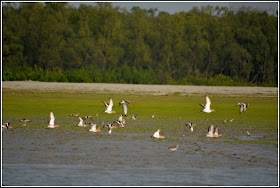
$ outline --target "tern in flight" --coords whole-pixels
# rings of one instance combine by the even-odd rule
[[[55,117],[52,111],[50,111],[50,118],[49,125],[45,128],[54,128],[59,127],[59,125],[55,125]]]
[[[200,105],[204,108],[201,112],[211,113],[212,112],[217,110],[211,109],[210,108],[211,102],[208,96],[205,96],[206,100],[206,104],[205,105],[201,104]]]
[[[240,115],[241,113],[246,111],[247,107],[247,106],[250,104],[246,103],[240,102],[242,103],[238,103],[236,104],[240,106],[240,111],[239,109]]]
[[[112,98],[109,98],[109,105],[104,101],[102,101],[106,108],[106,110],[104,112],[109,114],[116,113],[116,112],[112,110],[113,105],[113,101]]]
[[[208,132],[206,136],[207,137],[219,137],[223,135],[219,134],[218,133],[218,127],[214,127],[214,126],[212,123],[208,128]]]
[[[123,114],[121,115],[126,116],[127,116],[128,107],[126,106],[131,103],[133,103],[131,101],[127,100],[123,101],[120,101],[119,104],[120,105],[124,106],[123,107]]]

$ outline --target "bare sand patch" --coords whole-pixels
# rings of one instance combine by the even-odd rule
[[[50,82],[28,81],[2,81],[2,88],[9,89],[35,90],[46,91],[54,91],[77,92],[75,91],[88,92],[94,91],[101,92],[128,93],[147,94],[158,95],[177,94],[181,95],[198,94],[206,94],[210,93],[214,94],[231,95],[253,95],[274,96],[278,95],[278,87],[255,87],[233,86],[206,86],[184,85],[155,85],[133,84],[122,84],[100,83],[72,83]]]

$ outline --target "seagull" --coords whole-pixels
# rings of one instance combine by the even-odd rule
[[[7,123],[2,124],[2,129],[12,129],[14,127],[10,126],[10,122],[9,122]]]
[[[153,135],[152,137],[157,138],[163,138],[165,137],[159,134],[160,130],[159,128]]]
[[[69,114],[69,116],[78,117],[78,115],[79,113],[75,114]]]
[[[240,111],[239,109],[240,115],[241,113],[246,111],[247,107],[247,106],[250,104],[246,103],[240,102],[242,103],[238,103],[236,104],[240,106]]]
[[[191,130],[192,133],[193,131],[193,127],[196,125],[192,123],[187,123],[186,126],[189,126]]]
[[[58,125],[53,124],[55,123],[55,117],[52,111],[50,111],[50,118],[49,125],[45,128],[55,128],[60,126]]]
[[[96,128],[97,124],[91,123],[90,122],[91,128],[90,130],[89,128],[89,131],[94,132],[100,132],[101,130],[100,126],[99,128]]]
[[[178,144],[175,146],[171,146],[167,149],[174,151],[177,150],[177,149],[179,145]]]
[[[208,132],[206,136],[207,137],[219,137],[223,135],[219,134],[218,133],[218,127],[214,127],[214,126],[212,123],[208,128]]]
[[[131,101],[127,100],[123,101],[120,101],[119,104],[120,106],[122,103],[123,109],[123,115],[126,116],[127,115],[127,111],[128,109],[127,104],[133,103]]]
[[[200,104],[204,109],[201,111],[199,112],[203,112],[210,113],[217,110],[211,109],[210,108],[211,102],[208,96],[205,96],[206,100],[206,104],[205,105],[201,104]]]
[[[246,132],[249,138],[251,135],[252,134],[248,131],[246,131]]]
[[[80,122],[79,122],[78,126],[80,127],[84,127],[88,126],[88,125],[84,123],[85,119],[86,118],[83,118],[79,117]]]
[[[133,120],[136,120],[137,116],[137,115],[138,114],[134,115],[131,113],[130,113],[132,117]]]
[[[22,119],[20,120],[25,123],[22,124],[22,126],[26,126],[26,123],[31,121],[28,119]]]
[[[104,112],[109,114],[116,113],[116,112],[112,110],[113,105],[113,101],[112,98],[109,98],[109,105],[104,101],[102,101],[104,104],[106,108],[106,110]]]

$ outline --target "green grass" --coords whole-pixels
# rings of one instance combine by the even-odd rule
[[[255,143],[272,144],[274,145],[278,143],[278,97],[243,96],[221,96],[208,94],[212,103],[211,107],[217,111],[209,114],[200,112],[202,108],[199,104],[205,104],[205,98],[202,96],[184,96],[180,93],[176,93],[164,96],[125,94],[120,95],[116,93],[104,94],[95,92],[89,93],[51,92],[12,90],[4,89],[2,97],[2,116],[3,122],[10,122],[15,127],[21,127],[20,119],[27,118],[33,120],[25,128],[45,128],[49,120],[49,111],[52,110],[56,118],[56,123],[62,126],[58,127],[66,131],[73,130],[88,130],[88,127],[85,128],[77,127],[78,119],[68,116],[72,113],[79,113],[80,118],[91,114],[96,122],[103,121],[106,123],[112,123],[122,112],[122,107],[117,104],[122,100],[132,100],[134,104],[129,104],[129,108],[128,113],[138,114],[138,119],[135,121],[128,119],[124,129],[114,129],[114,132],[123,133],[146,133],[153,132],[159,128],[164,135],[175,136],[181,135],[185,128],[185,123],[192,122],[199,126],[195,127],[197,139],[204,139],[208,127],[212,122],[215,126],[219,126],[219,130],[224,133],[224,141],[240,143]],[[230,138],[232,135],[245,134],[247,129],[253,133],[265,135],[261,139],[245,142]],[[113,98],[114,104],[113,110],[118,112],[115,114],[104,114],[105,107],[101,101],[108,101],[109,97]],[[235,105],[239,102],[246,102],[250,104],[247,111],[243,114],[239,114],[239,106]],[[231,119],[234,118],[234,122],[223,123],[223,119]],[[155,113],[155,118],[150,118]],[[98,117],[94,116],[98,112]]]

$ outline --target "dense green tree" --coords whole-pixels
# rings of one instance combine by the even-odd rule
[[[129,11],[124,8],[114,7],[108,2],[102,2],[91,5],[82,4],[77,8],[61,2],[27,2],[23,3],[4,3],[2,9],[3,31],[2,50],[3,80],[24,80],[28,79],[44,81],[77,82],[102,82],[148,84],[192,84],[215,85],[248,85],[277,86],[278,82],[278,16],[269,14],[265,11],[259,11],[246,7],[242,7],[234,11],[224,7],[205,6],[200,8],[194,7],[191,11],[172,14],[162,11],[158,12],[157,8],[143,9],[135,6]]]

